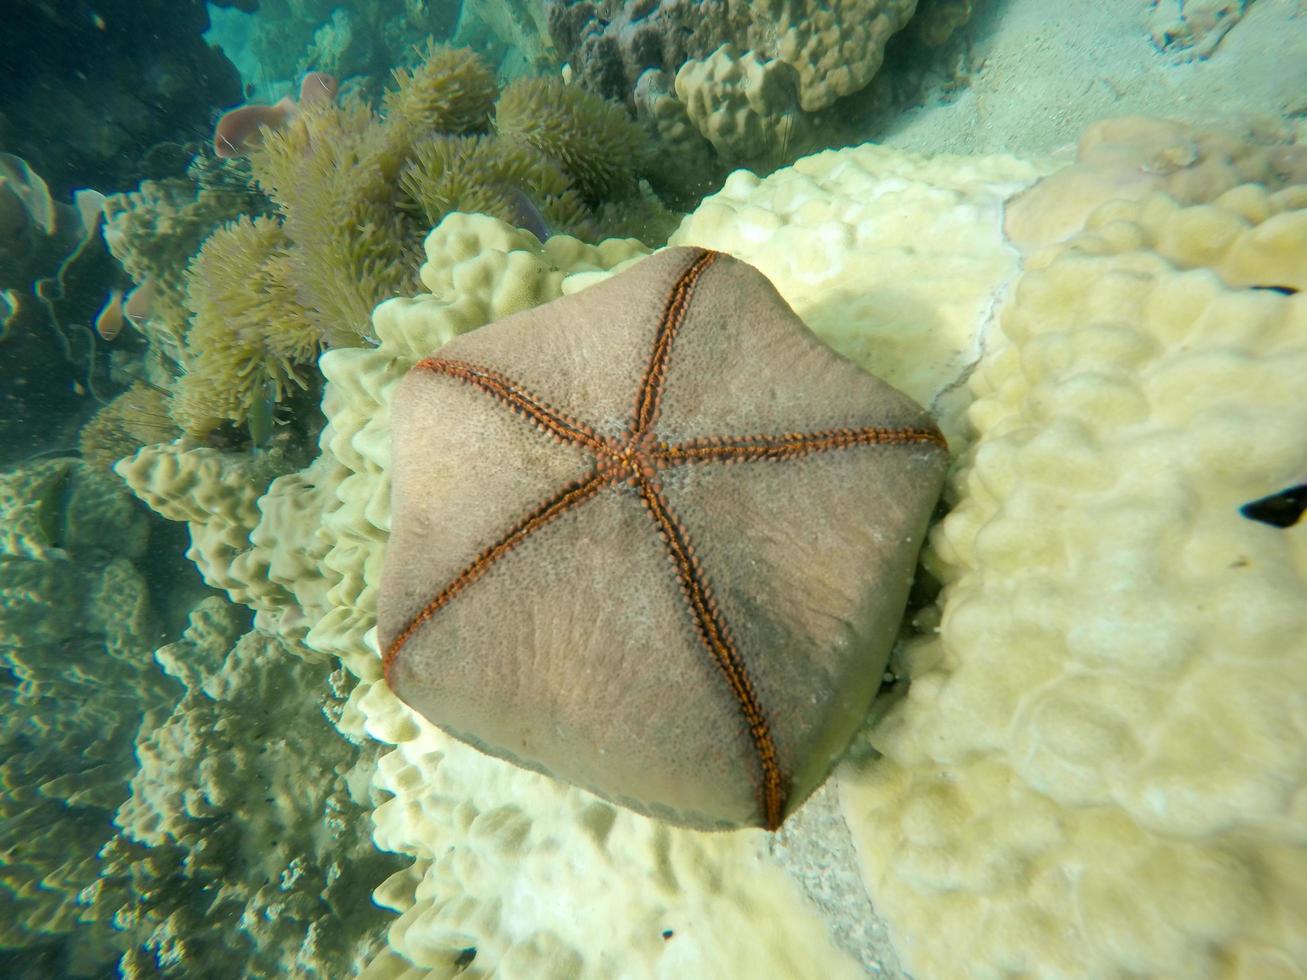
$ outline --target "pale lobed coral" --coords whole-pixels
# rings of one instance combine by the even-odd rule
[[[270,454],[254,457],[203,447],[188,448],[175,443],[148,446],[115,464],[114,471],[141,500],[162,517],[188,523],[191,544],[186,553],[210,587],[225,590],[233,600],[268,613],[285,604],[287,593],[268,577],[271,555],[251,549],[249,537],[260,516],[258,502],[272,478],[285,469],[285,462]]]
[[[628,99],[640,74],[649,68],[676,72],[689,61],[704,58],[725,44],[733,44],[741,51],[753,51],[764,61],[778,60],[790,65],[798,76],[798,103],[804,111],[816,111],[864,87],[880,67],[886,41],[907,24],[917,7],[917,0],[838,0],[829,3],[812,0],[768,0],[752,3],[735,0],[701,3],[672,0],[651,3],[581,0],[553,0],[548,4],[550,32],[583,85],[610,98]]]
[[[835,350],[932,408],[951,443],[961,435],[958,384],[980,356],[1003,292],[1020,271],[1020,254],[1000,235],[1005,203],[1035,183],[1048,167],[1007,157],[920,156],[867,145],[812,155],[764,179],[740,170],[681,224],[669,244],[695,244],[724,250],[757,266],[778,288],[811,329]]]
[[[768,0],[764,3],[748,5],[752,22],[746,38],[747,47],[793,66],[798,74],[799,108],[810,112],[827,107],[837,99],[862,89],[881,67],[886,41],[907,24],[916,8],[916,0],[836,0],[817,3],[788,0]]]
[[[935,531],[925,561],[944,584],[936,635],[922,635],[906,653],[913,680],[908,696],[869,737],[885,758],[860,765],[842,781],[842,798],[871,884],[908,967],[921,976],[1183,975],[1189,977],[1298,976],[1307,956],[1306,740],[1307,628],[1305,529],[1271,527],[1241,515],[1240,505],[1301,481],[1307,460],[1301,437],[1307,418],[1299,388],[1307,363],[1307,307],[1300,292],[1307,263],[1307,185],[1215,184],[1201,194],[1202,153],[1175,168],[1190,171],[1185,201],[1159,189],[1133,200],[1113,199],[1090,212],[1084,231],[1032,256],[1002,316],[1002,332],[971,382],[976,441],[955,478],[956,507]]]
[[[714,148],[719,159],[736,165],[747,164],[763,171],[789,158],[792,146],[806,138],[813,125],[810,117],[797,111],[798,72],[786,61],[761,59],[755,50],[741,53],[728,43],[703,59],[689,60],[675,75],[675,92],[689,119]]]
[[[631,2],[616,0],[549,0],[549,27],[576,83],[608,98],[625,100],[649,130],[666,137],[688,118],[700,138],[679,132],[671,144],[660,141],[654,170],[664,186],[690,196],[701,182],[714,183],[717,168],[743,166],[766,171],[796,158],[819,141],[828,146],[851,138],[836,104],[866,91],[883,64],[886,43],[909,24],[917,25],[918,0],[839,0],[833,3],[790,0],[745,3],[738,0]],[[952,0],[921,4],[919,36],[926,44],[941,44],[970,17],[971,3]],[[702,142],[712,145],[714,153],[705,157]]]
[[[1307,183],[1307,148],[1252,131],[1242,134],[1205,130],[1186,124],[1140,117],[1103,119],[1088,126],[1077,141],[1075,161],[1024,193],[1005,210],[1004,227],[1009,239],[1027,252],[1077,233],[1093,210],[1112,199],[1140,200],[1161,191],[1182,204],[1203,204],[1238,186],[1258,184],[1276,190],[1289,185]]]

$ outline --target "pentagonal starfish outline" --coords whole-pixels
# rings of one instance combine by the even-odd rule
[[[687,531],[667,501],[657,474],[665,468],[687,464],[791,460],[817,453],[861,446],[928,443],[947,448],[944,438],[936,428],[841,428],[806,433],[698,438],[673,445],[655,438],[672,348],[701,277],[722,254],[701,248],[669,291],[637,396],[631,424],[620,439],[606,439],[591,427],[559,411],[507,377],[484,366],[433,356],[420,361],[414,368],[462,381],[522,415],[555,440],[580,447],[595,457],[595,470],[539,505],[482,552],[420,610],[390,644],[382,659],[387,680],[398,654],[411,637],[441,609],[482,576],[527,537],[610,487],[625,483],[637,491],[671,559],[698,634],[736,700],[754,746],[761,773],[759,800],[768,830],[779,828],[786,800],[787,787],[769,725],[742,658]]]

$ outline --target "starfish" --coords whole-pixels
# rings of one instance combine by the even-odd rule
[[[392,526],[378,599],[384,676],[400,698],[436,724],[486,752],[567,781],[646,814],[705,830],[754,825],[774,829],[825,777],[860,722],[878,686],[905,602],[919,546],[948,464],[946,442],[927,414],[906,396],[839,357],[813,336],[759,271],[721,252],[674,247],[587,289],[457,338],[416,365],[395,392],[392,410]]]

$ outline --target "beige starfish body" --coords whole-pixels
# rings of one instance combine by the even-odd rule
[[[669,248],[593,287],[462,336],[413,368],[393,400],[392,526],[378,603],[386,679],[400,697],[433,722],[483,750],[672,822],[708,829],[756,825],[774,829],[820,783],[853,734],[875,692],[900,619],[925,527],[941,487],[948,452],[938,429],[912,400],[840,358],[816,340],[758,270],[717,252]]]

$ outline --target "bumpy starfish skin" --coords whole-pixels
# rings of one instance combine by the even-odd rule
[[[700,249],[673,249],[586,291],[463,337],[417,365],[395,398],[394,526],[383,579],[380,622],[386,678],[398,694],[434,722],[489,752],[577,783],[636,809],[699,827],[761,825],[773,830],[815,786],[845,745],[875,688],[903,602],[924,523],[939,491],[947,453],[940,432],[911,401],[816,343],[762,275],[725,255]],[[702,475],[725,468],[745,477],[716,479]],[[623,387],[635,403],[615,411]]]

